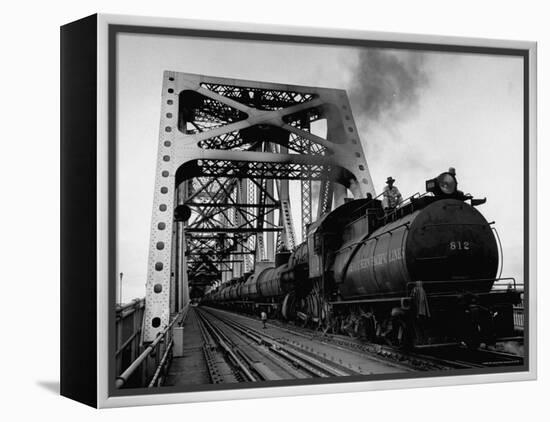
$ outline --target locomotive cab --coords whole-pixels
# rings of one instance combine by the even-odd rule
[[[365,209],[372,200],[366,199],[350,200],[309,226],[307,236],[307,242],[309,253],[309,274],[310,278],[321,278],[331,271],[333,253],[344,243],[349,239],[353,238],[359,233],[365,233],[366,228]]]

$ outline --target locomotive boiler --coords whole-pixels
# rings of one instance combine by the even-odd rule
[[[458,190],[456,178],[452,173],[444,173],[426,182],[426,194],[415,194],[394,209],[383,209],[381,201],[376,198],[351,200],[309,225],[306,240],[291,253],[278,254],[276,263],[263,262],[258,264],[255,272],[248,277],[232,281],[205,296],[204,301],[227,307],[254,311],[262,308],[276,316],[318,326],[324,329],[404,345],[441,341],[456,340],[472,345],[493,342],[497,337],[514,335],[513,306],[521,301],[521,292],[513,287],[503,290],[495,290],[492,285],[498,280],[500,248],[492,226],[477,209],[486,200],[476,200]]]
[[[368,220],[363,218],[349,224],[344,233],[341,247],[335,252],[334,265],[334,280],[342,297],[348,299],[382,294],[387,296],[404,294],[413,281],[419,280],[423,282],[428,293],[435,290],[454,289],[459,283],[462,289],[473,291],[487,291],[491,289],[498,270],[498,249],[496,239],[490,226],[484,217],[474,207],[455,199],[444,199],[421,207],[417,201],[413,201],[412,212],[370,232],[365,230]]]

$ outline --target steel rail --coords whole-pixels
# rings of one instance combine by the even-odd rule
[[[258,381],[257,379],[250,371],[242,360],[243,357],[241,352],[241,358],[238,356],[233,349],[228,343],[229,339],[206,318],[198,311],[199,318],[201,318],[206,327],[210,332],[213,335],[214,339],[231,358],[234,362],[244,374],[250,381]]]
[[[303,378],[300,374],[300,372],[292,372],[297,370],[299,368],[307,370],[302,374],[312,374],[319,377],[326,377],[326,374],[315,369],[315,368],[304,363],[291,356],[282,349],[276,350],[273,346],[269,346],[267,349],[282,357],[291,364],[287,371],[294,378]],[[239,336],[249,338],[260,345],[265,343],[260,336],[256,336],[249,333],[244,333],[232,326],[228,324],[223,320],[209,312],[205,312],[211,317],[226,325]],[[249,357],[239,348],[235,347],[237,352],[255,373],[263,380],[271,380],[270,376],[256,367],[253,360]],[[283,363],[288,366],[288,362],[282,361],[276,363],[280,364]]]
[[[240,323],[221,318],[209,311],[206,312],[218,319],[222,322],[261,344],[265,344],[269,349],[287,359],[292,363],[301,367],[308,372],[318,377],[341,376],[346,376],[351,374],[329,365],[315,358],[293,349],[292,347],[274,339],[273,337]]]
[[[197,321],[201,334],[204,344],[202,348],[205,357],[205,361],[211,382],[214,384],[216,384],[224,382],[223,378],[219,374],[216,370],[217,365],[212,356],[212,351],[216,348],[216,344],[214,339],[205,327],[204,323],[200,317],[197,317]]]

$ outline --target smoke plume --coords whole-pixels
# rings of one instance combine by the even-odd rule
[[[418,104],[420,93],[427,84],[428,80],[425,69],[425,54],[418,52],[392,51],[377,49],[368,49],[360,51],[359,60],[352,82],[351,97],[354,104],[368,124],[386,117],[399,120],[414,110],[414,106]]]

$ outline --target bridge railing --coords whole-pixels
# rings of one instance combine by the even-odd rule
[[[129,366],[139,355],[141,351],[141,331],[145,305],[145,299],[136,299],[130,303],[122,305],[117,305],[116,314],[115,337],[115,354],[116,370],[118,374],[125,368]]]
[[[513,316],[514,326],[515,330],[516,330],[520,331],[524,329],[524,309],[523,304],[512,307],[514,308],[513,309]]]
[[[190,305],[186,305],[178,314],[173,317],[171,321],[157,336],[154,341],[148,344],[142,344],[141,352],[123,371],[119,371],[115,383],[116,388],[121,388],[124,386],[142,387],[147,385],[149,388],[159,384],[163,370],[165,369],[170,360],[173,343],[172,328],[176,325],[184,321]]]

